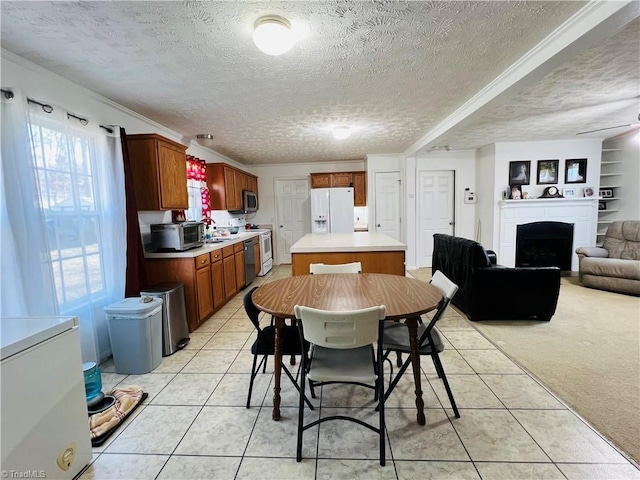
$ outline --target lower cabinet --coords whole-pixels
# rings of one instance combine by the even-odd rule
[[[224,289],[225,299],[228,300],[234,296],[238,290],[236,276],[236,266],[233,246],[223,247],[223,257],[222,261],[224,281]]]
[[[213,295],[214,308],[217,309],[226,302],[224,287],[224,281],[222,259],[221,251],[211,252],[211,276]]]
[[[148,277],[153,284],[164,282],[179,282],[184,284],[185,298],[189,331],[193,332],[217,310],[240,291],[245,285],[244,254],[244,242],[240,242],[191,258],[146,258],[146,264]]]
[[[241,242],[234,245],[234,259],[235,263],[236,285],[238,291],[244,287],[246,278],[245,274],[244,259],[244,244]]]
[[[150,284],[165,282],[179,282],[184,284],[185,300],[188,326],[190,332],[196,330],[213,312],[218,305],[214,305],[212,286],[215,282],[212,277],[209,253],[195,258],[172,258],[146,259],[147,276],[151,280]]]
[[[196,271],[196,290],[198,309],[198,318],[204,320],[214,312],[214,302],[212,292],[212,278],[209,264],[207,266]]]

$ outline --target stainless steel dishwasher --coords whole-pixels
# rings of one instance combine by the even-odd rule
[[[256,266],[255,249],[256,237],[252,238],[244,241],[244,255],[245,277],[245,287],[249,285],[255,278],[256,274]]]

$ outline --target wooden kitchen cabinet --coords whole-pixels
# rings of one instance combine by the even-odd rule
[[[196,293],[198,312],[198,316],[199,322],[202,321],[212,314],[214,309],[210,269],[210,258],[208,253],[195,257],[196,279]]]
[[[258,194],[258,184],[257,177],[251,176],[253,175],[248,175],[248,190],[249,190],[256,194],[256,197]]]
[[[217,250],[210,253],[211,265],[211,277],[213,296],[214,308],[216,309],[226,302],[224,287],[224,280],[222,260],[222,250]]]
[[[366,201],[367,197],[366,192],[366,172],[353,172],[352,177],[354,192],[354,206],[366,206]]]
[[[213,294],[211,290],[212,284],[209,261],[204,258],[207,254],[194,258],[168,258],[146,259],[147,276],[155,283],[164,282],[181,282],[184,286],[187,321],[190,333],[194,331],[214,312]]]
[[[229,210],[238,210],[242,208],[242,198],[240,192],[238,178],[235,170],[230,168],[224,167],[224,171],[226,204],[226,208]]]
[[[234,296],[238,290],[236,276],[236,265],[234,251],[234,246],[223,247],[223,257],[222,261],[224,282],[224,289],[225,299],[228,300]]]
[[[366,171],[359,171],[357,172],[339,172],[317,173],[311,173],[311,188],[333,188],[354,187],[354,206],[366,206]]]
[[[311,188],[327,188],[331,187],[331,174],[327,173],[311,173]]]
[[[244,263],[245,258],[244,251],[244,246],[243,242],[234,244],[234,256],[235,264],[236,282],[237,290],[244,288],[246,279]]]
[[[331,173],[331,187],[339,188],[340,187],[350,187],[352,182],[352,176],[350,172],[342,172],[338,173]]]
[[[129,152],[136,201],[138,210],[177,210],[188,209],[188,201],[186,167],[186,146],[168,139],[156,134],[127,135],[127,145]]]
[[[218,163],[214,164],[207,164],[207,184],[210,196],[210,205],[212,210],[224,210],[237,211],[242,209],[242,190],[249,190],[257,195],[257,177],[223,163]]]

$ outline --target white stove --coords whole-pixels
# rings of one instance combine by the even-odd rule
[[[258,276],[264,276],[272,269],[273,263],[272,249],[271,234],[271,230],[261,232],[259,239],[260,243],[260,251],[262,266]]]

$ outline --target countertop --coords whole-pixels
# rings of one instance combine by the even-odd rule
[[[352,233],[308,234],[303,237],[291,247],[291,253],[341,252],[356,252],[385,251],[407,251],[407,245],[396,240],[382,233],[364,232],[355,232]]]
[[[262,232],[267,232],[270,230],[264,229],[253,229],[249,230],[241,230],[239,233],[224,237],[217,237],[226,241],[219,243],[207,243],[201,247],[181,252],[145,252],[145,258],[151,259],[174,258],[194,258],[200,255],[208,253],[241,242],[250,238],[259,236]]]

